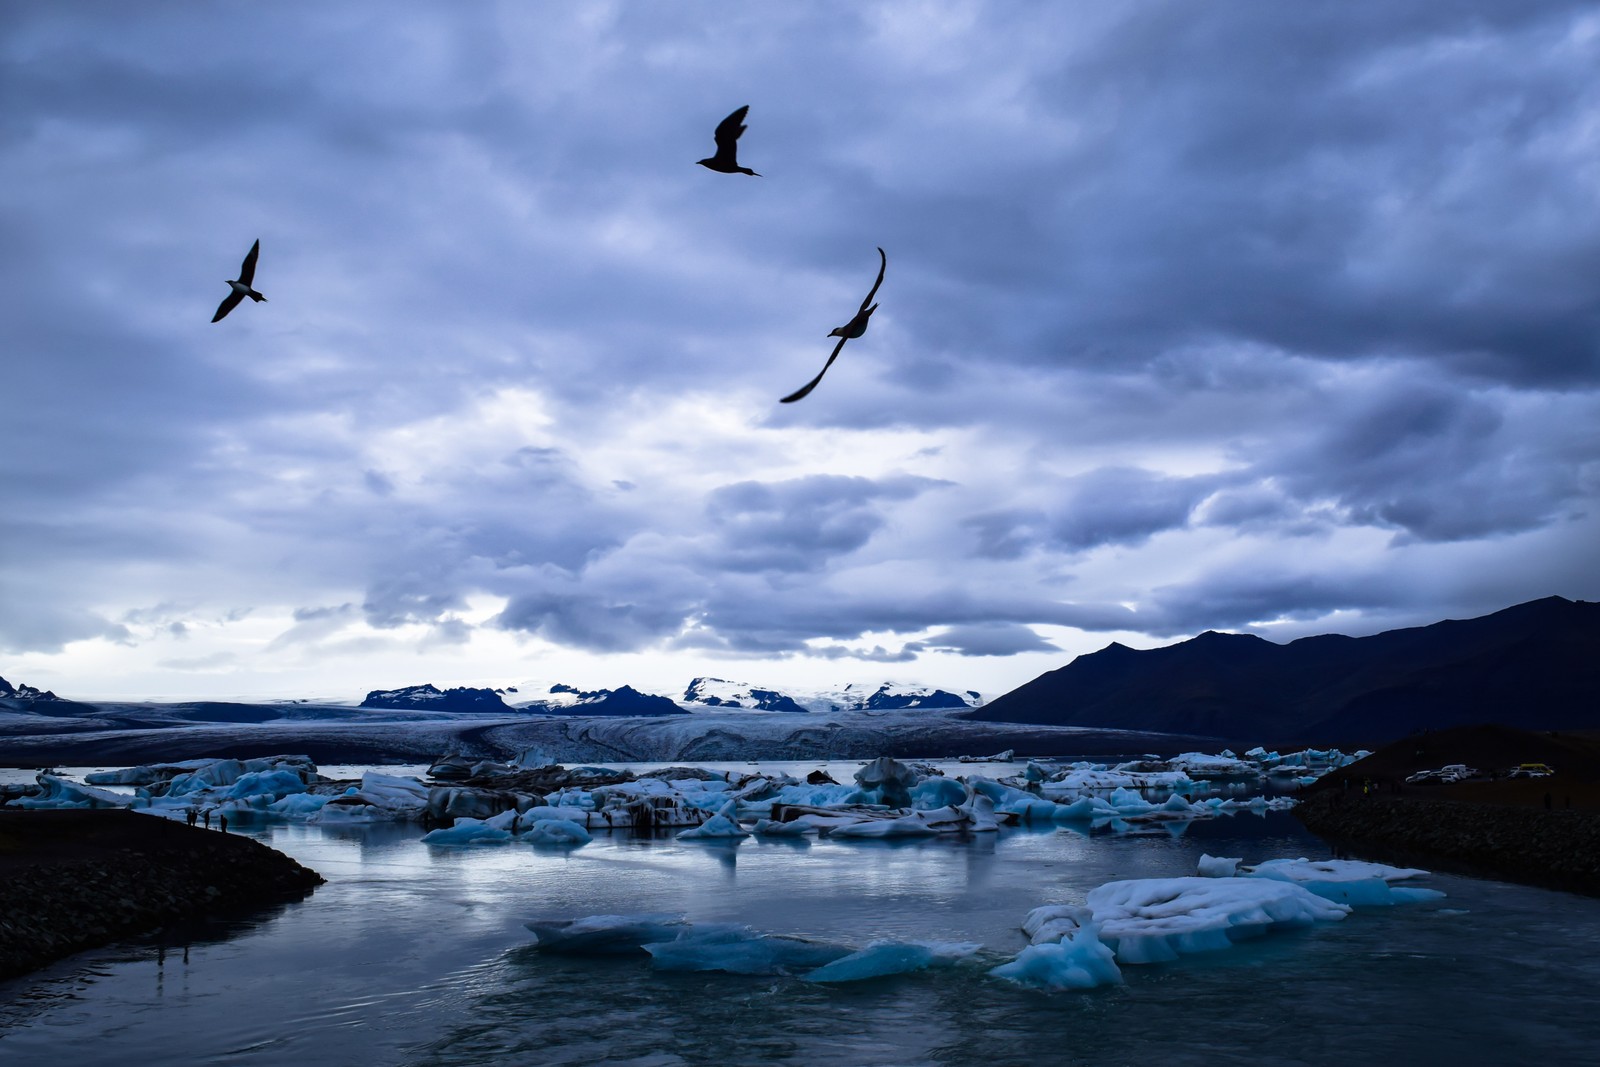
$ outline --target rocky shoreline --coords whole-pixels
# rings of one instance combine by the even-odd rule
[[[1306,795],[1294,813],[1311,832],[1352,849],[1372,846],[1451,861],[1509,880],[1600,896],[1600,812],[1452,801],[1386,793],[1367,795],[1323,790]]]
[[[120,810],[64,810],[54,811],[0,812],[0,981],[20,976],[61,958],[168,925],[241,912],[300,899],[325,880],[319,874],[253,839]]]

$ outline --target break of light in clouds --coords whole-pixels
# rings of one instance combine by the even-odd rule
[[[0,440],[0,670],[70,696],[329,696],[418,682],[498,685],[531,678],[672,692],[698,674],[816,687],[897,678],[997,694],[1112,639],[1149,646],[1217,627],[1272,636],[1369,631],[1483,613],[1539,596],[1600,597],[1600,15],[1580,3],[1171,3],[249,5],[7,3],[0,17],[0,308],[8,325]],[[879,244],[890,260],[873,323],[801,403],[776,403],[815,374],[876,273]],[[700,169],[717,121],[750,104],[740,157],[761,179]],[[256,302],[208,322],[252,240],[261,239]]]

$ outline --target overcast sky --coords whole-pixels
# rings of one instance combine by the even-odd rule
[[[557,682],[678,694],[696,674],[813,689],[892,679],[998,694],[1113,640],[1145,648],[1220,628],[1285,640],[1474,616],[1541,596],[1600,599],[1600,11],[1592,2],[1122,3],[73,3],[9,0],[0,15],[0,675],[78,697],[286,696],[358,698],[370,687]],[[877,314],[806,400],[776,403],[815,374],[877,273],[879,245],[889,256]],[[739,160],[762,178],[698,168],[721,118],[749,104]],[[208,321],[257,238],[261,302]]]

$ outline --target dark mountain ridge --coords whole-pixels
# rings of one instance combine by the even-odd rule
[[[1600,729],[1600,604],[1549,596],[1471,620],[1451,620],[1359,638],[1331,634],[1304,638],[1282,645],[1255,636],[1207,631],[1190,640],[1140,652],[1115,643],[1043,675],[964,717],[975,720],[1177,732],[1263,742],[1375,743],[1421,731],[1478,722],[1504,722],[1530,729]]]

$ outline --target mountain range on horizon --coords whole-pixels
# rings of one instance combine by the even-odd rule
[[[931,687],[884,682],[874,690],[851,684],[839,690],[785,692],[703,675],[692,679],[679,700],[641,692],[626,684],[616,689],[583,690],[558,682],[534,697],[535,688],[519,686],[500,689],[459,687],[442,690],[431,684],[412,685],[392,690],[370,691],[359,707],[394,710],[430,710],[438,712],[623,716],[677,714],[708,710],[768,712],[798,714],[858,711],[967,708],[982,705],[982,695],[969,689],[964,696]]]
[[[980,694],[895,683],[817,691],[783,690],[704,676],[693,679],[678,698],[640,692],[629,685],[589,691],[566,685],[439,689],[429,683],[369,692],[358,709],[495,716],[652,717],[728,711],[784,714],[953,709],[966,721],[1163,733],[1292,744],[1377,743],[1422,730],[1489,722],[1546,730],[1600,729],[1600,604],[1551,596],[1469,620],[1450,620],[1362,637],[1326,634],[1279,644],[1252,635],[1209,631],[1167,646],[1137,651],[1113,641],[986,703]],[[285,714],[315,719],[319,701],[172,704],[193,721],[255,722]],[[92,712],[95,707],[0,679],[0,709],[60,717]]]
[[[1191,639],[1155,649],[1133,650],[1116,642],[1038,677],[964,716],[970,720],[1198,734],[1223,738],[1261,738],[1283,743],[1369,743],[1393,739],[1418,731],[1491,721],[1536,730],[1600,729],[1600,604],[1551,596],[1468,620],[1450,620],[1362,637],[1328,634],[1277,644],[1252,635],[1207,631]]]

